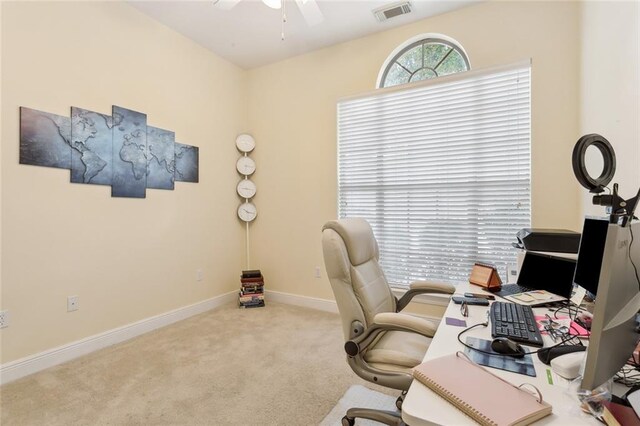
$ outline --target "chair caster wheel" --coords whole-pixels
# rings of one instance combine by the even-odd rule
[[[402,406],[404,398],[405,397],[401,396],[399,397],[398,397],[395,403],[397,409],[401,411],[402,410]]]
[[[355,419],[344,416],[342,419],[341,424],[342,422],[342,426],[354,426],[355,422]]]
[[[395,404],[398,410],[401,411],[402,411],[402,405],[407,393],[407,391],[403,391],[399,397],[397,399]]]

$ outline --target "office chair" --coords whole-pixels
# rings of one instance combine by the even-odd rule
[[[432,321],[400,312],[417,294],[430,293],[453,294],[453,285],[423,281],[411,283],[409,290],[398,300],[393,294],[379,264],[379,249],[371,227],[366,220],[358,218],[348,218],[325,223],[322,232],[322,242],[325,265],[342,321],[348,364],[357,375],[370,382],[402,391],[395,404],[400,411],[406,393],[412,381],[411,368],[421,363],[437,327]],[[356,418],[368,419],[391,425],[404,425],[398,412],[351,407],[341,421],[344,426],[353,426]]]

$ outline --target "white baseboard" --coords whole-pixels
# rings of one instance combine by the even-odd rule
[[[269,301],[314,309],[334,313],[338,313],[337,305],[335,301],[304,296],[274,291],[265,290],[265,299]]]
[[[0,384],[4,384],[84,355],[127,340],[196,315],[213,309],[237,299],[237,290],[213,298],[155,316],[92,336],[55,348],[1,365],[0,370]]]
[[[234,291],[200,302],[117,328],[30,356],[0,365],[0,384],[4,384],[57,365],[106,347],[119,343],[207,311],[212,310],[222,305],[236,301],[238,291]],[[267,290],[264,297],[269,301],[303,307],[334,313],[338,313],[336,301]],[[437,304],[440,300],[425,301]]]

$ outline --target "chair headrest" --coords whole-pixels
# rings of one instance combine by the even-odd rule
[[[369,224],[365,219],[359,218],[347,218],[328,222],[323,226],[323,230],[330,229],[338,233],[344,242],[347,250],[350,262],[353,266],[357,266],[366,262],[373,258],[378,258],[378,246],[371,228]]]

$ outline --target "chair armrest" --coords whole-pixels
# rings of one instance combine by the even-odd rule
[[[455,288],[452,284],[427,281],[417,281],[411,283],[409,289],[401,298],[397,303],[397,310],[398,312],[404,309],[415,296],[421,294],[452,294],[455,292]]]
[[[389,331],[402,331],[420,334],[431,339],[435,333],[438,327],[432,322],[426,319],[406,314],[389,312],[376,314],[370,327],[361,335],[351,339],[345,343],[345,350],[348,355],[355,356],[360,352],[366,349],[382,332]]]
[[[438,327],[433,322],[416,316],[400,313],[380,313],[374,316],[374,325],[385,326],[394,330],[407,331],[417,333],[427,337],[433,337]]]

